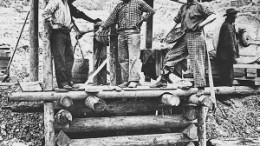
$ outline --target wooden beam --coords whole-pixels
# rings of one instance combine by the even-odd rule
[[[110,67],[110,85],[117,85],[121,83],[121,72],[118,60],[118,36],[116,35],[111,35],[110,38],[110,63],[109,61]],[[116,33],[116,29],[115,25],[111,27],[110,28],[110,33],[113,34],[118,34]]]
[[[78,139],[72,139],[69,144],[68,146],[79,146],[83,145],[88,144],[88,146],[133,146],[143,146],[162,145],[172,145],[178,143],[188,142],[191,141],[182,134],[178,133],[170,133],[168,134],[160,134],[146,135],[126,136],[111,137],[99,138]]]
[[[152,50],[150,49],[152,49],[153,35],[153,16],[151,16],[146,22],[146,49]],[[154,4],[154,0],[145,0],[145,2],[153,8]]]
[[[94,94],[96,96],[99,98],[106,99],[110,99],[131,98],[158,98],[164,94],[165,93],[170,93],[174,95],[176,95],[182,98],[185,96],[189,96],[193,94],[197,93],[198,89],[196,88],[192,88],[188,90],[175,89],[175,90],[168,88],[170,89],[139,89],[141,90],[136,89],[134,90],[132,89],[128,91],[127,90],[117,91],[110,90],[106,91],[102,91],[95,93]],[[93,94],[94,93],[90,93],[83,91],[71,91],[69,92],[15,92],[10,94],[9,96],[9,100],[12,101],[53,101],[58,100],[63,97],[67,96],[75,100],[85,99],[87,97]],[[232,87],[214,87],[215,93],[218,95],[241,94],[255,94],[260,93],[260,87],[235,86]],[[210,90],[207,86],[207,88],[205,88],[205,94],[208,95],[210,94]]]
[[[43,47],[44,45],[43,54],[43,58],[44,62],[43,67],[43,75],[44,89],[45,91],[49,91],[53,90],[53,81],[52,62],[52,57],[50,39],[50,35],[51,29],[46,21],[44,21],[43,24],[44,31],[42,37],[43,35]],[[44,105],[44,122],[45,142],[45,146],[55,146],[55,141],[54,122],[54,107],[53,102],[45,102]],[[43,3],[43,7],[45,8],[49,0],[44,0]]]
[[[196,121],[188,121],[184,119],[182,115],[166,115],[162,116],[125,116],[109,117],[87,118],[82,118],[74,119],[70,125],[68,128],[68,126],[56,125],[55,129],[58,130],[62,130],[65,132],[82,132],[101,131],[122,130],[133,130],[150,129],[167,128],[182,127],[186,127],[192,124],[196,123]]]
[[[206,131],[206,119],[208,111],[208,108],[203,106],[201,106],[200,108],[199,106],[198,119],[198,140],[199,146],[207,146]]]
[[[30,80],[33,81],[38,81],[39,61],[39,57],[38,50],[39,46],[38,37],[38,14],[39,0],[31,0],[30,3],[30,14],[30,27],[29,31],[30,35],[30,70]]]
[[[51,50],[50,37],[51,29],[47,23],[47,22],[44,21],[43,25],[44,31],[42,37],[43,35],[43,47],[44,45],[43,54],[43,61],[44,59],[43,68],[43,75],[44,89],[48,91],[53,90],[53,79],[52,62],[52,55]],[[44,8],[45,8],[49,0],[44,0]]]
[[[53,102],[46,102],[44,105],[44,128],[45,142],[45,146],[55,146],[55,140],[54,123],[54,109]]]

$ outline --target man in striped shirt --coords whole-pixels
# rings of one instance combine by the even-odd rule
[[[121,72],[123,83],[118,86],[124,88],[126,87],[135,88],[139,83],[140,78],[139,75],[140,68],[138,64],[138,60],[140,57],[140,28],[143,22],[147,20],[151,16],[156,12],[146,3],[142,0],[122,0],[115,8],[108,18],[98,31],[99,32],[106,29],[115,24],[117,24],[118,30],[117,30],[119,35],[118,38],[118,57],[121,68]],[[142,14],[146,11],[146,15]]]
[[[98,22],[100,19],[95,20],[89,17],[72,5],[72,3],[76,0],[50,0],[43,12],[43,17],[48,23],[51,27],[52,29],[52,33],[50,34],[50,38],[51,48],[54,58],[55,70],[57,83],[59,88],[67,89],[71,89],[72,87],[72,72],[71,74],[73,64],[74,62],[74,53],[71,42],[70,34],[71,28],[75,29],[78,39],[81,35],[81,33],[76,26],[72,18],[72,16],[76,18],[81,18],[87,21],[94,23]]]

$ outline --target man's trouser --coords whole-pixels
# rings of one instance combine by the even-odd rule
[[[124,30],[126,31],[121,31],[119,32],[118,41],[118,47],[119,45],[118,52],[118,57],[119,63],[121,67],[121,74],[123,82],[129,82],[134,81],[138,82],[140,79],[139,73],[141,69],[141,65],[139,64],[140,52],[140,32],[137,30]]]
[[[50,42],[51,42],[52,53],[54,57],[55,70],[58,87],[62,88],[64,85],[68,85],[71,84],[72,78],[72,68],[74,61],[74,57],[73,50],[71,42],[70,33],[57,30],[53,30],[51,34],[51,38]]]
[[[232,60],[224,60],[218,59],[217,62],[217,66],[220,76],[220,85],[223,86],[233,86],[234,75],[233,62]]]

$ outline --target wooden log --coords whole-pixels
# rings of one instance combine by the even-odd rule
[[[79,146],[83,145],[88,144],[88,146],[143,146],[162,145],[172,145],[178,143],[189,142],[190,140],[186,138],[183,134],[177,133],[170,133],[168,134],[160,134],[146,135],[126,136],[111,137],[99,138],[79,139],[72,139],[69,144],[68,146]]]
[[[124,116],[110,117],[88,118],[82,118],[74,119],[70,125],[69,127],[58,125],[56,127],[57,130],[62,130],[65,132],[84,132],[98,131],[125,130],[152,129],[165,128],[182,127],[186,127],[191,124],[197,122],[195,121],[188,121],[182,118],[184,117],[180,115],[166,115],[164,116]]]
[[[68,108],[72,106],[73,105],[73,101],[70,97],[66,96],[61,98],[60,97],[59,104],[60,105],[63,107]]]
[[[128,101],[108,101],[107,104],[105,111],[101,112],[100,113],[92,110],[84,105],[84,101],[75,101],[72,107],[66,108],[73,116],[74,117],[91,117],[110,116],[114,116],[124,114],[129,114],[133,115],[142,114],[148,114],[154,113],[157,109],[160,113],[162,109],[162,106],[159,100],[132,100]],[[40,105],[28,106],[10,106],[2,107],[2,110],[10,110],[13,112],[24,113],[29,112],[43,112],[43,104],[38,104]],[[58,112],[58,110],[65,108],[57,104],[54,104],[55,111]]]
[[[258,138],[227,138],[225,139],[214,139],[210,140],[211,145],[214,146],[256,146],[260,145],[260,139]]]
[[[44,128],[45,142],[45,146],[55,146],[55,140],[54,123],[54,107],[52,102],[48,102],[44,103]]]
[[[197,127],[196,128],[195,124],[191,124],[181,132],[184,134],[189,138],[193,140],[196,140],[198,138]]]
[[[183,108],[183,117],[188,120],[193,120],[197,119],[197,105],[195,104],[187,104],[189,105],[185,105],[181,108]]]
[[[105,110],[107,105],[106,106],[106,102],[102,99],[98,98],[95,96],[88,96],[85,100],[85,102],[84,102],[87,107],[97,112],[101,112]]]
[[[207,141],[206,136],[206,120],[208,109],[207,107],[201,106],[198,113],[198,140],[199,146],[207,146],[206,141]]]
[[[165,93],[170,93],[174,95],[178,96],[181,98],[185,96],[189,96],[193,94],[197,93],[198,89],[196,88],[192,88],[188,90],[183,90],[179,89],[175,90],[167,89],[151,89],[147,90],[141,89],[139,90],[137,89],[129,91],[123,90],[119,92],[117,91],[101,91],[95,94],[94,95],[98,97],[98,98],[107,99],[111,99],[126,98],[124,97],[131,98],[158,98]],[[76,100],[84,99],[89,96],[93,94],[94,93],[88,93],[84,91],[71,91],[69,92],[19,92],[11,93],[9,96],[9,100],[12,101],[53,101],[58,100],[63,97],[68,95],[71,99]],[[260,93],[260,87],[235,86],[231,87],[214,87],[216,95],[240,94],[255,94]],[[204,93],[208,96],[210,94],[210,90],[207,86]]]
[[[164,105],[173,106],[179,106],[180,102],[180,98],[177,96],[167,93],[162,95],[162,99],[161,100]]]
[[[62,124],[60,125],[66,126],[72,122],[72,115],[69,111],[62,109],[57,113],[56,112],[55,118],[55,122],[58,124]]]
[[[55,142],[57,145],[58,146],[67,146],[70,140],[70,138],[62,131],[60,131],[55,140]]]
[[[38,75],[39,67],[38,69],[39,63],[39,57],[38,50],[39,46],[38,37],[38,8],[39,0],[34,0],[30,1],[30,21],[30,27],[29,31],[30,35],[30,70],[30,77],[31,81],[38,81]]]
[[[208,95],[202,95],[198,97],[196,94],[192,94],[194,95],[190,96],[188,101],[193,104],[206,106],[207,107],[211,109],[214,105],[213,101],[212,101],[210,96]]]

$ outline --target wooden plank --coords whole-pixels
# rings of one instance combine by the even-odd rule
[[[234,68],[245,68],[256,69],[260,69],[260,65],[258,64],[234,64]]]
[[[89,146],[145,146],[164,145],[172,145],[178,143],[188,142],[191,141],[182,134],[178,133],[170,133],[168,134],[162,134],[144,135],[126,136],[110,137],[98,138],[78,139],[72,139],[69,144],[68,146],[82,146],[87,144]]]
[[[24,92],[39,92],[43,91],[41,86],[40,86],[39,82],[19,82],[19,84],[21,88],[23,91]]]
[[[30,73],[30,80],[33,81],[38,81],[39,61],[39,56],[38,49],[39,51],[38,33],[38,8],[39,0],[31,0],[30,3],[30,13],[31,11],[30,18],[30,26],[29,30],[30,38]]]
[[[165,115],[163,116],[127,116],[107,117],[87,118],[83,118],[73,119],[72,123],[68,126],[56,125],[55,128],[57,130],[62,130],[65,132],[82,132],[101,131],[122,130],[133,130],[150,129],[167,128],[182,127],[186,127],[190,125],[196,123],[196,120],[192,121],[185,120],[182,115]]]

